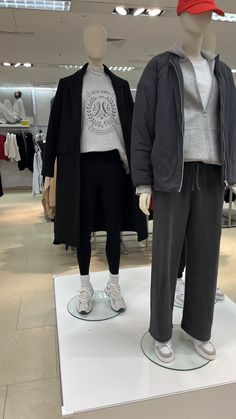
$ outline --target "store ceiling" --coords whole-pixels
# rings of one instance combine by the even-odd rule
[[[82,33],[85,26],[92,23],[96,23],[106,26],[109,38],[124,40],[120,42],[109,42],[105,64],[116,66],[132,66],[136,68],[132,72],[119,74],[124,78],[128,79],[132,87],[135,87],[143,69],[152,56],[164,50],[175,43],[181,40],[181,27],[175,11],[177,0],[138,0],[134,2],[127,0],[121,5],[134,6],[159,7],[167,10],[166,14],[160,18],[123,16],[111,15],[114,7],[122,4],[114,0],[103,1],[79,0],[72,0],[71,12],[54,12],[23,10],[0,10],[0,39],[1,45],[0,62],[31,62],[36,66],[32,68],[10,68],[0,67],[0,84],[23,85],[55,85],[59,78],[71,74],[69,70],[59,69],[58,64],[82,64],[86,62],[82,41]],[[217,36],[217,46],[223,60],[229,64],[232,68],[236,68],[235,40],[236,36],[236,23],[213,22],[212,26]],[[218,0],[218,4],[227,12],[236,13],[236,0]]]

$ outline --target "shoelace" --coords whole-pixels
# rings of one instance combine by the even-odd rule
[[[121,290],[119,285],[117,286],[116,286],[112,284],[110,284],[110,294],[113,299],[113,300],[118,301],[116,300],[122,301],[123,299],[121,294]]]
[[[79,292],[79,300],[80,304],[84,304],[85,303],[89,304],[91,299],[91,294],[89,290],[90,289],[81,289]]]

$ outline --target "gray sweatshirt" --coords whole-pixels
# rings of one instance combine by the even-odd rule
[[[81,145],[81,153],[110,151],[116,149],[118,150],[125,169],[128,174],[129,171],[122,130],[117,107],[116,96],[110,79],[105,73],[103,68],[93,68],[88,66],[83,82],[82,101],[82,122]]]

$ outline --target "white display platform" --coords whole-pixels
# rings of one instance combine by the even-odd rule
[[[186,372],[168,370],[152,363],[144,355],[140,346],[140,341],[149,325],[149,301],[150,271],[148,267],[121,270],[121,284],[127,307],[127,311],[112,319],[101,322],[88,322],[74,318],[68,313],[67,308],[68,301],[79,291],[79,276],[73,275],[54,277],[59,345],[62,394],[63,402],[62,415],[70,415],[80,412],[93,411],[113,406],[120,406],[159,398],[202,389],[210,389],[215,386],[223,386],[236,383],[236,306],[228,297],[224,302],[216,304],[212,338],[217,348],[217,359],[201,369]],[[107,272],[98,272],[90,274],[95,289],[104,289],[108,275]],[[182,312],[181,308],[175,308],[174,315],[174,323],[180,323]],[[224,418],[231,417],[225,414]],[[162,419],[166,416],[157,416]]]

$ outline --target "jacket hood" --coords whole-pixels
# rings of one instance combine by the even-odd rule
[[[175,45],[173,46],[167,50],[167,51],[172,53],[183,59],[188,59],[188,57],[186,56],[184,51],[181,46]],[[201,53],[203,57],[209,61],[214,61],[217,56],[218,55],[210,51],[202,50]]]

